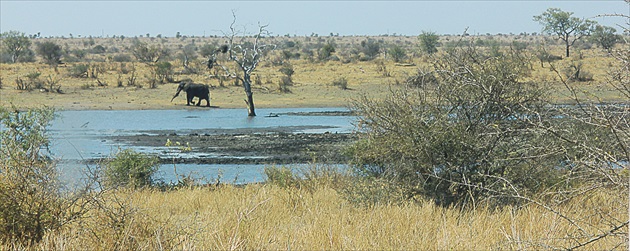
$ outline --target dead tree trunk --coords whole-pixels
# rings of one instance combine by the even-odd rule
[[[251,78],[249,73],[245,72],[244,75],[243,81],[243,85],[246,95],[247,99],[245,101],[247,105],[248,112],[248,116],[251,117],[256,116],[255,109],[254,101],[253,100],[253,93],[251,89]]]

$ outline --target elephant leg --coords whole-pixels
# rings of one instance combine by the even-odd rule
[[[194,95],[192,95],[192,94],[187,92],[187,105],[190,105],[191,101],[192,102],[194,106],[193,97],[194,99]]]

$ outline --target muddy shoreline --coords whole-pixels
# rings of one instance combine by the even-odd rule
[[[357,133],[303,133],[306,131],[315,129],[320,130],[328,128],[321,126],[287,126],[285,127],[256,128],[222,129],[194,130],[184,131],[145,131],[137,135],[107,137],[109,140],[117,144],[124,144],[136,147],[146,147],[158,149],[158,155],[162,163],[211,164],[270,164],[327,163],[348,163],[348,157],[344,153],[345,149],[359,138]],[[172,143],[170,147],[164,146],[168,140]],[[191,149],[186,149],[187,145]]]

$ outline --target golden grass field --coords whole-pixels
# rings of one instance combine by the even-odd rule
[[[51,250],[279,250],[515,250],[562,249],[579,245],[594,237],[582,233],[602,233],[615,224],[602,219],[627,219],[628,194],[617,191],[564,202],[554,209],[557,213],[533,204],[495,210],[484,208],[469,210],[440,207],[429,201],[364,206],[353,204],[344,198],[342,186],[350,184],[313,180],[311,186],[283,187],[273,184],[226,185],[188,188],[164,192],[150,189],[140,190],[114,190],[106,192],[101,210],[92,209],[84,219],[69,224],[58,231],[48,232],[40,244],[33,245],[32,249]],[[73,63],[69,63],[55,71],[46,65],[37,63],[0,64],[1,87],[0,92],[0,107],[16,106],[21,109],[32,107],[48,106],[63,110],[102,109],[122,110],[129,109],[186,109],[184,94],[170,102],[176,88],[176,84],[163,84],[153,89],[145,87],[150,68],[142,63],[135,63],[141,88],[128,86],[116,87],[118,75],[124,79],[129,75],[119,73],[120,62],[92,62],[104,70],[99,79],[109,85],[98,87],[94,78],[70,78],[66,73]],[[415,56],[403,65],[384,60],[389,76],[384,76],[381,66],[373,61],[344,63],[339,61],[313,62],[303,59],[290,61],[295,70],[290,93],[278,92],[279,66],[263,62],[253,74],[252,80],[259,79],[262,84],[253,84],[256,108],[287,107],[337,107],[349,105],[353,98],[363,94],[376,98],[385,97],[391,88],[403,88],[405,80],[427,64],[425,56]],[[598,48],[574,52],[575,57],[554,62],[558,70],[566,67],[581,54],[584,68],[593,74],[594,81],[570,83],[587,97],[594,93],[605,101],[628,102],[606,83],[609,70],[616,66],[614,60]],[[195,82],[212,85],[211,96],[212,105],[221,108],[245,108],[243,88],[227,81],[222,88],[215,79],[207,78],[208,72],[197,75],[175,76],[175,78],[192,78]],[[548,63],[542,69],[537,61],[532,61],[533,73],[527,80],[537,81],[550,87],[554,103],[571,102],[570,93],[559,83],[557,73],[550,71]],[[15,90],[15,80],[33,72],[40,72],[42,80],[50,77],[58,81],[64,94]],[[586,250],[627,250],[628,243],[620,243],[618,237],[604,238],[586,246]],[[330,84],[341,77],[347,78],[349,90],[343,90]],[[561,55],[563,48],[551,46],[552,54]],[[71,46],[79,46],[81,39],[66,41]],[[356,38],[344,42],[351,45],[360,42],[362,38]],[[567,216],[577,222],[577,226],[561,216]],[[414,37],[403,40],[416,43]],[[16,248],[4,245],[0,250]]]
[[[316,185],[309,189],[287,188],[269,184],[254,184],[241,187],[228,185],[163,192],[150,190],[113,192],[106,195],[109,201],[120,201],[121,206],[108,205],[127,217],[122,221],[115,222],[101,211],[80,222],[70,224],[61,231],[49,233],[36,248],[47,250],[241,250],[505,250],[534,250],[573,247],[590,239],[582,236],[580,231],[567,220],[548,210],[532,205],[519,208],[508,207],[497,210],[482,208],[462,211],[455,208],[442,208],[428,201],[418,203],[374,205],[370,207],[356,206],[345,200],[339,192],[324,184]],[[575,220],[588,232],[598,233],[608,228],[610,223],[600,220],[599,213],[622,220],[628,213],[623,209],[627,198],[621,193],[591,197],[566,203],[555,210]],[[624,250],[616,238],[606,238],[586,246],[586,250]]]

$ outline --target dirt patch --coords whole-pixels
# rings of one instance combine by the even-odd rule
[[[163,163],[227,164],[288,164],[317,162],[318,163],[347,163],[348,157],[343,154],[345,148],[357,140],[358,135],[349,133],[295,133],[299,131],[313,129],[323,129],[319,127],[315,128],[295,127],[276,127],[268,128],[226,129],[200,130],[189,131],[184,134],[172,133],[164,131],[152,131],[139,135],[110,137],[115,142],[140,147],[152,147],[161,149],[160,157]],[[191,151],[180,151],[178,147],[163,148],[167,140],[178,142],[183,146],[190,146]]]

